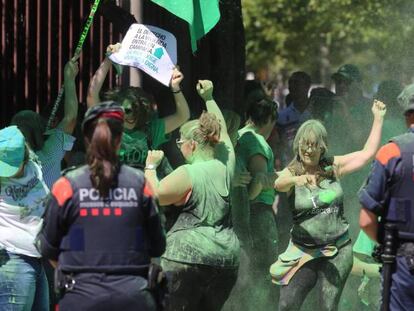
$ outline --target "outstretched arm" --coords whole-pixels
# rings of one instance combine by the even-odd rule
[[[154,150],[148,152],[146,161],[145,176],[154,192],[154,196],[158,199],[159,205],[164,206],[166,205],[182,203],[191,190],[192,186],[191,181],[186,169],[182,166],[179,167],[170,174],[159,181],[156,174],[156,168],[161,162],[164,155],[163,151]]]
[[[276,180],[275,179],[274,187],[277,191],[282,192],[288,192],[295,186],[314,186],[317,184],[316,181],[316,177],[317,176],[308,174],[304,175],[296,176],[292,175],[288,168],[284,168],[281,172],[277,174],[278,176]]]
[[[190,117],[190,111],[185,97],[180,87],[180,84],[184,77],[182,73],[176,68],[175,68],[173,72],[170,84],[173,94],[176,106],[176,111],[175,113],[164,118],[165,126],[165,135],[173,131],[179,127],[187,121]]]
[[[107,56],[101,64],[90,81],[88,88],[87,95],[87,107],[89,108],[94,106],[101,102],[99,95],[106,77],[110,68],[112,64],[111,60]],[[107,48],[107,53],[113,53],[119,50],[122,44],[118,43],[114,45],[109,45]]]
[[[386,112],[386,108],[385,104],[379,101],[375,100],[372,107],[372,112],[374,116],[374,120],[372,126],[370,134],[362,150],[351,153],[341,156],[334,156],[334,165],[336,168],[338,176],[343,176],[347,174],[351,173],[360,169],[364,166],[371,160],[372,160],[380,145],[382,128],[383,124],[383,120]]]
[[[66,134],[72,134],[74,129],[76,125],[78,110],[78,99],[77,97],[75,80],[77,75],[79,71],[78,65],[77,58],[74,58],[67,62],[64,69],[64,116],[62,120],[58,125],[58,128],[62,129]]]

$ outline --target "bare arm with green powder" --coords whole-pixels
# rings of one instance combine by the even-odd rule
[[[112,64],[111,60],[106,56],[104,60],[100,66],[95,73],[93,77],[92,77],[88,86],[87,97],[87,107],[89,108],[94,106],[101,102],[100,96],[99,95],[105,80],[110,68],[111,68]],[[118,43],[114,45],[109,45],[107,48],[107,53],[113,53],[117,51],[122,46]]]
[[[156,150],[152,151],[149,151],[147,157],[146,162],[145,175],[146,179],[152,188],[156,197],[157,197],[160,206],[175,204],[184,203],[185,199],[192,189],[192,185],[190,177],[184,166],[180,166],[170,174],[159,181],[156,172],[156,168],[161,162],[164,155],[163,151]]]
[[[176,106],[176,111],[174,114],[167,116],[163,118],[165,125],[165,135],[173,131],[179,127],[184,123],[190,118],[190,111],[185,97],[182,91],[181,92],[180,84],[184,77],[182,73],[176,68],[175,68],[172,75],[170,84],[171,90],[173,94]]]
[[[64,116],[62,120],[58,125],[58,128],[61,128],[64,132],[68,134],[72,134],[76,124],[78,112],[78,100],[76,90],[76,85],[75,80],[78,73],[79,72],[77,59],[72,59],[65,65],[64,72]]]
[[[221,126],[220,139],[225,145],[229,153],[227,164],[228,169],[229,167],[230,172],[234,172],[235,162],[235,157],[233,145],[227,131],[226,123],[223,115],[220,109],[217,104],[213,98],[213,83],[208,80],[199,80],[197,84],[197,91],[201,98],[205,101],[206,107],[208,112],[214,114],[220,122]]]
[[[336,167],[337,175],[339,176],[343,176],[358,170],[362,168],[372,160],[380,145],[381,141],[381,135],[384,117],[386,112],[386,108],[385,104],[379,101],[375,100],[372,107],[372,111],[374,118],[372,126],[371,131],[363,149],[355,152],[340,156],[334,156],[334,167]]]
[[[295,176],[290,172],[288,168],[283,169],[278,175],[277,179],[275,180],[274,187],[277,191],[282,192],[288,192],[295,186],[299,186],[316,185],[316,176],[307,174],[299,176]]]

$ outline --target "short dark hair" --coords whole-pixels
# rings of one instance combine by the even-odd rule
[[[277,119],[278,115],[277,110],[277,104],[268,97],[264,97],[256,101],[251,103],[248,108],[246,115],[247,119],[249,119],[254,122],[254,125],[261,126],[267,123],[270,117],[272,121]]]
[[[297,72],[293,72],[289,78],[288,83],[289,84],[291,84],[299,81],[303,81],[305,83],[310,86],[311,84],[311,78],[306,72],[300,71],[295,71]]]

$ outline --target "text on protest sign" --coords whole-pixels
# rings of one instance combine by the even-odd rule
[[[177,62],[177,46],[176,39],[173,34],[160,28],[154,26],[139,24],[132,24],[121,44],[122,45],[119,51],[111,54],[109,58],[114,62],[123,65],[137,67],[168,87],[172,74],[173,70]]]

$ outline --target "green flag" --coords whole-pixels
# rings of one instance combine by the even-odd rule
[[[216,25],[220,18],[219,4],[219,0],[151,0],[155,3],[164,8],[173,14],[189,23],[189,30],[191,38],[191,44],[193,53],[197,50],[197,40],[198,40],[205,35]]]

